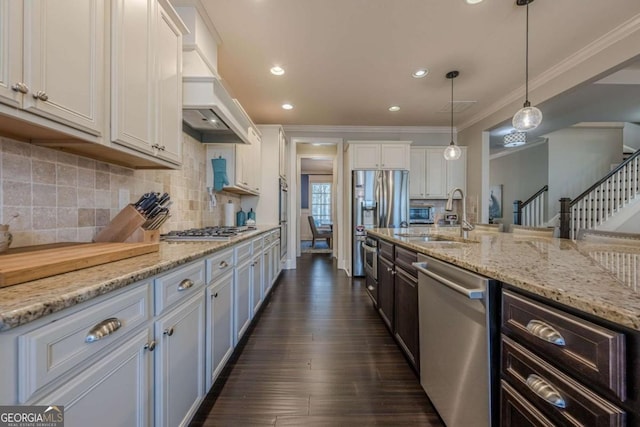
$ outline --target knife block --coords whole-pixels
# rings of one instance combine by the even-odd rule
[[[93,242],[116,242],[139,243],[155,243],[159,242],[159,230],[145,230],[142,226],[146,221],[145,217],[137,211],[133,205],[126,205],[111,221],[105,228],[96,235]]]

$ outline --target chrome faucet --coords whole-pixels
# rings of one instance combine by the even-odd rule
[[[466,208],[466,202],[462,188],[457,187],[452,189],[449,193],[448,199],[446,203],[445,210],[448,211],[453,211],[453,196],[457,190],[460,194],[462,201],[463,210],[460,231],[460,237],[468,240],[468,232],[474,229],[474,226],[467,221]]]

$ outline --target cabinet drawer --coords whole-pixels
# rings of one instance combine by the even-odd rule
[[[30,332],[19,337],[18,342],[19,359],[18,366],[20,380],[18,390],[20,403],[24,403],[40,388],[99,352],[103,353],[107,352],[107,348],[150,318],[150,285],[146,283],[130,290]]]
[[[252,246],[252,242],[247,242],[238,245],[234,247],[236,263],[239,264],[251,257]]]
[[[500,402],[501,422],[502,427],[554,427],[553,423],[511,387],[502,379],[501,384]]]
[[[192,295],[199,289],[203,288],[205,283],[205,267],[201,260],[196,262],[176,269],[170,273],[155,279],[155,314],[158,315],[169,307],[186,298]]]
[[[394,245],[385,241],[380,239],[378,242],[379,252],[380,255],[391,262],[394,262]]]
[[[234,253],[233,249],[229,249],[216,254],[206,260],[207,284],[210,284],[226,273],[233,270],[234,262]]]
[[[260,237],[255,239],[252,241],[252,250],[254,255],[261,253],[263,248],[263,239],[264,238]]]
[[[625,412],[592,392],[579,383],[554,368],[518,344],[503,335],[502,346],[502,373],[509,383],[526,399],[547,416],[564,425],[597,426],[623,426],[625,422]]]
[[[419,276],[416,268],[411,264],[417,261],[417,256],[416,252],[397,246],[396,245],[395,252],[395,265],[400,267],[407,273],[415,278]]]
[[[626,395],[625,378],[626,374],[625,353],[625,335],[610,330],[514,293],[503,291],[502,326],[505,332],[544,354],[555,364],[579,377],[583,376],[589,381],[610,390],[624,402]]]

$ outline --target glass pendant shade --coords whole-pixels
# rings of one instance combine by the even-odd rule
[[[539,126],[542,120],[542,113],[537,107],[533,107],[529,105],[517,111],[513,118],[512,123],[513,126],[517,131],[524,132],[534,129]]]
[[[444,154],[444,158],[447,160],[456,160],[460,158],[461,156],[461,149],[452,141],[449,146],[445,149]]]
[[[526,144],[526,132],[514,131],[505,135],[503,139],[503,143],[504,147],[508,147],[508,148],[520,146]]]

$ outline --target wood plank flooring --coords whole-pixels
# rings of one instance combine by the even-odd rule
[[[364,289],[364,280],[352,280],[336,268],[329,254],[302,254],[297,269],[284,271],[270,298],[256,322],[236,351],[192,421],[191,426],[352,426],[357,425],[444,426],[421,387],[417,378],[379,317]]]

